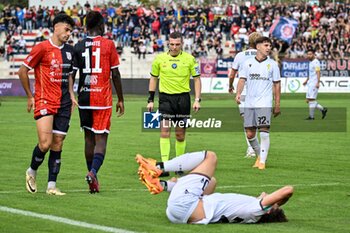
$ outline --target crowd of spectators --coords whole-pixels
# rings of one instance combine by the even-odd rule
[[[349,42],[350,32],[350,4],[334,4],[329,2],[322,6],[312,5],[301,3],[281,3],[273,5],[269,3],[248,6],[231,4],[224,6],[215,5],[203,6],[185,6],[181,4],[173,4],[169,6],[115,6],[111,4],[99,6],[90,6],[90,4],[80,5],[78,1],[73,7],[60,8],[32,7],[6,6],[0,16],[0,30],[6,34],[5,44],[8,56],[17,52],[26,52],[22,41],[13,39],[13,35],[30,32],[35,29],[38,34],[35,42],[45,39],[43,30],[51,29],[53,19],[59,12],[64,11],[73,18],[76,23],[71,39],[73,44],[86,37],[86,32],[82,26],[87,12],[91,10],[100,11],[105,19],[106,25],[106,36],[114,40],[120,54],[124,48],[130,46],[135,54],[140,58],[145,58],[146,53],[164,51],[169,34],[174,31],[181,31],[184,37],[184,50],[190,52],[196,57],[206,56],[212,54],[223,57],[223,47],[229,47],[236,52],[243,50],[248,46],[248,35],[252,32],[257,31],[266,36],[270,36],[269,31],[274,21],[280,16],[292,18],[298,21],[298,27],[291,45],[277,39],[273,38],[274,54],[292,58],[304,57],[307,49],[311,47],[315,49],[318,57],[322,59],[329,59],[350,58],[350,46]]]

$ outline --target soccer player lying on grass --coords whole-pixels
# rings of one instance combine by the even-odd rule
[[[211,151],[202,151],[200,152],[188,153],[165,162],[157,162],[152,159],[147,159],[137,154],[136,159],[140,166],[138,172],[140,179],[146,186],[152,194],[158,194],[165,190],[170,192],[167,205],[166,213],[169,220],[174,223],[204,224],[215,223],[252,223],[275,222],[286,222],[287,220],[280,206],[286,203],[293,193],[293,186],[286,186],[281,188],[270,194],[263,193],[258,197],[232,193],[223,194],[214,192],[216,185],[216,180],[213,176],[216,168],[217,161],[217,157],[215,153]],[[177,179],[173,178],[168,181],[162,181],[158,179],[162,172],[180,171],[190,171],[189,174]]]

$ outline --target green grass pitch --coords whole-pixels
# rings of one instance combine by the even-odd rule
[[[77,109],[73,115],[70,128],[63,150],[61,171],[58,180],[58,187],[68,195],[59,197],[45,195],[47,180],[47,158],[38,171],[38,193],[32,195],[25,191],[25,171],[29,165],[32,151],[37,142],[36,129],[32,114],[26,112],[26,98],[2,97],[0,109],[0,206],[35,212],[41,214],[52,215],[69,219],[128,231],[157,233],[172,232],[273,232],[350,232],[350,138],[349,134],[350,116],[349,112],[350,94],[319,94],[319,102],[326,107],[345,107],[347,112],[345,132],[306,132],[270,132],[271,143],[267,170],[261,171],[251,168],[254,160],[244,158],[246,147],[242,132],[223,132],[217,133],[187,132],[187,151],[212,150],[218,154],[218,165],[216,175],[218,182],[217,192],[235,192],[258,196],[263,191],[270,192],[283,185],[290,184],[295,186],[295,194],[284,207],[285,213],[289,219],[289,223],[248,225],[234,224],[216,224],[205,226],[171,224],[167,219],[165,213],[167,194],[150,195],[137,179],[137,165],[134,159],[136,152],[148,157],[158,158],[159,150],[159,133],[146,133],[141,131],[141,108],[145,107],[147,97],[130,95],[125,96],[125,115],[120,119],[113,115],[111,133],[109,137],[106,159],[99,173],[99,178],[101,185],[101,194],[90,195],[85,181],[86,169],[83,151],[83,134],[80,130]],[[97,230],[84,228],[32,217],[0,211],[0,232],[10,233],[15,232],[104,232]],[[202,108],[215,107],[236,107],[231,95],[203,95]],[[281,97],[282,116],[284,107],[296,107],[305,108],[305,118],[308,110],[304,100],[304,94],[286,94]],[[322,122],[326,125],[338,123],[329,121],[333,112],[329,110],[327,118]],[[316,119],[320,121],[320,113],[316,112]],[[174,155],[174,146],[170,154]]]

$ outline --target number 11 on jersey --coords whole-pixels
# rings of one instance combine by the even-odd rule
[[[90,64],[90,53],[89,48],[86,48],[84,53],[82,53],[82,55],[85,59],[85,68],[83,68],[83,73],[101,73],[102,71],[101,67],[100,66],[100,48],[96,48],[96,49],[93,53],[92,51],[92,56],[95,57],[95,62],[94,67],[91,67]]]

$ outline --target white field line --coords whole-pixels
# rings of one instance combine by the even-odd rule
[[[43,219],[74,226],[91,229],[97,230],[105,232],[120,233],[134,233],[134,232],[121,229],[117,228],[100,225],[87,223],[88,222],[83,222],[57,216],[51,215],[42,214],[30,211],[21,210],[19,209],[11,208],[4,206],[0,206],[0,211],[9,213],[31,217]]]
[[[286,184],[265,184],[261,185],[243,185],[221,186],[217,186],[216,189],[219,190],[223,190],[239,188],[254,188],[275,187],[282,187]],[[300,184],[292,184],[292,186],[297,187],[306,188],[311,187],[332,186],[349,186],[349,184],[342,183],[338,182],[333,182],[331,183],[322,183]],[[128,188],[122,188],[118,189],[107,189],[103,192],[109,193],[107,192],[146,192],[147,190],[143,188],[132,189]],[[0,191],[0,194],[10,194],[23,193],[27,191],[23,188],[22,190],[18,190],[6,191],[7,190]],[[65,188],[64,192],[71,193],[77,193],[81,192],[84,193],[84,192],[88,193],[88,189],[71,189],[73,190],[68,189],[67,191]],[[42,192],[39,191],[38,193],[45,193],[44,191]]]

